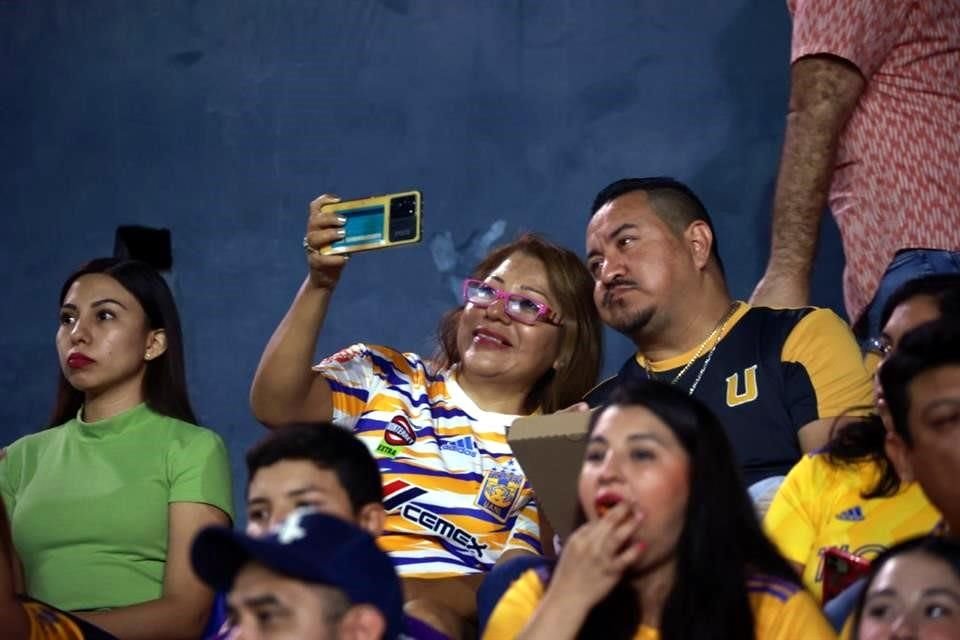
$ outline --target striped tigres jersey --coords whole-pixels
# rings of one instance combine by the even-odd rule
[[[332,391],[334,424],[351,429],[371,450],[382,473],[387,521],[379,544],[390,554],[401,576],[443,577],[488,571],[504,551],[515,548],[541,554],[537,508],[529,483],[507,444],[506,431],[516,416],[483,411],[458,387],[450,370],[434,371],[421,357],[380,346],[356,344],[325,359],[313,368],[327,378]]]
[[[20,603],[27,618],[28,630],[26,640],[116,640],[114,636],[81,619],[37,601],[31,600],[24,600]],[[4,625],[0,623],[0,630],[5,630]]]

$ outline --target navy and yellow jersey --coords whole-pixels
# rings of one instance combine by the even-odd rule
[[[725,324],[716,348],[693,394],[713,410],[725,428],[748,485],[767,477],[785,475],[802,455],[797,436],[798,431],[812,421],[841,415],[856,407],[872,405],[872,386],[858,346],[847,324],[830,310],[810,307],[797,309],[756,308],[740,301],[739,307]],[[671,382],[697,352],[693,351],[659,362],[646,361],[640,354],[630,358],[617,375],[603,382],[584,397],[590,406],[601,405],[620,382],[653,378]],[[709,343],[675,385],[689,390],[706,361],[713,345]]]
[[[759,640],[834,640],[836,635],[811,596],[796,584],[783,579],[763,574],[755,574],[748,578],[746,587],[748,600],[754,616],[755,637]],[[509,588],[497,604],[483,633],[483,640],[494,640],[517,637],[534,614],[546,592],[545,581],[550,577],[533,568],[521,575]],[[636,630],[633,640],[660,640],[659,630],[643,625]]]
[[[823,454],[807,455],[790,471],[777,493],[764,517],[764,527],[768,535],[787,559],[804,567],[802,578],[805,585],[818,600],[822,599],[824,550],[829,547],[837,547],[869,560],[899,541],[929,532],[940,519],[939,513],[928,501],[917,483],[903,483],[898,493],[889,497],[863,499],[863,494],[875,486],[880,476],[880,468],[871,461],[846,464],[834,464]]]
[[[462,391],[450,370],[435,372],[419,356],[379,346],[357,344],[327,358],[313,368],[327,378],[332,391],[334,423],[352,430],[374,455],[382,475],[387,516],[384,534],[378,542],[390,555],[401,577],[445,577],[489,571],[504,551],[516,549],[541,554],[538,514],[533,492],[506,439],[507,428],[517,416],[483,411]]]
[[[28,623],[28,634],[25,640],[117,640],[114,636],[93,625],[70,614],[33,600],[24,600],[21,605],[27,617]]]

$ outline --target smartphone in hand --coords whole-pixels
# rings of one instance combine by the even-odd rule
[[[823,571],[822,604],[826,603],[869,572],[870,562],[866,559],[836,547],[827,547],[823,553]]]
[[[415,243],[421,241],[422,196],[419,190],[410,191],[342,201],[325,205],[320,210],[335,213],[347,219],[344,228],[346,233],[345,237],[321,251],[326,254],[343,254]]]

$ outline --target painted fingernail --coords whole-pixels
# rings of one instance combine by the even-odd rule
[[[345,229],[337,229],[336,232],[336,237],[341,238],[345,237],[346,233]]]
[[[342,225],[346,224],[347,220],[347,218],[343,216],[337,216],[336,219],[338,223]]]

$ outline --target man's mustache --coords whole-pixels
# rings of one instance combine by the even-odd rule
[[[616,289],[621,288],[632,288],[637,286],[637,282],[624,278],[618,278],[605,285],[605,292],[602,301],[603,306],[610,306],[612,296]]]

